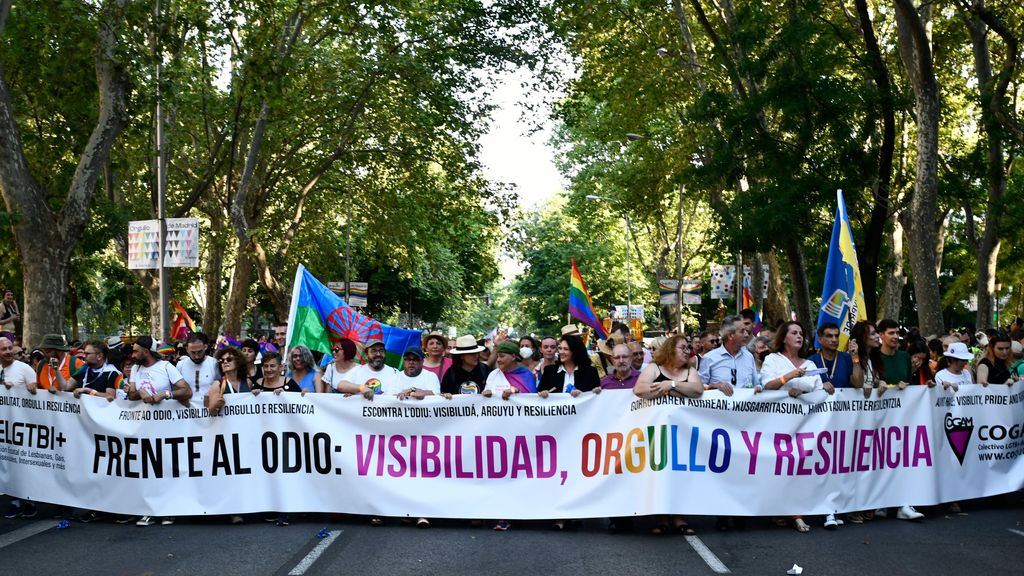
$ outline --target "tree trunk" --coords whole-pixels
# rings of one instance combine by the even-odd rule
[[[22,258],[25,294],[23,312],[23,334],[24,348],[29,349],[38,346],[44,334],[53,333],[64,334],[64,321],[65,297],[69,279],[69,269],[68,258],[60,246],[60,240],[54,237],[54,231],[40,228],[36,232],[34,241],[23,241],[19,238],[19,249]],[[26,224],[23,220],[15,227],[16,231]]]
[[[73,278],[68,282],[68,308],[70,324],[71,340],[73,341],[82,339],[79,329],[78,314],[79,303],[76,284]]]
[[[902,214],[898,212],[894,220],[889,241],[889,265],[886,272],[882,302],[876,316],[868,316],[869,320],[876,322],[883,318],[890,318],[894,319],[899,317],[904,289],[906,284],[906,276],[904,270],[904,231],[901,221]]]
[[[24,271],[24,302],[23,338],[28,345],[38,344],[45,333],[64,333],[65,289],[68,285],[70,255],[81,239],[88,220],[91,200],[113,144],[126,122],[125,104],[128,81],[126,73],[116,59],[119,52],[118,23],[123,21],[124,0],[105,1],[99,10],[95,56],[98,101],[96,122],[78,161],[72,181],[59,212],[55,214],[50,207],[47,191],[42,189],[29,171],[22,147],[20,134],[3,70],[0,66],[0,189],[8,212],[19,214],[17,224],[13,227]],[[10,2],[1,2],[0,7],[0,35],[10,11]]]
[[[211,232],[208,236],[207,253],[203,275],[205,298],[202,317],[202,330],[211,337],[216,335],[219,331],[222,315],[222,295],[225,234],[223,218],[219,206],[214,205],[210,211]]]
[[[765,327],[772,328],[780,321],[788,321],[791,315],[783,279],[783,273],[776,252],[773,250],[765,254],[769,267],[769,290],[765,301],[762,319]]]
[[[793,297],[798,320],[805,326],[812,326],[811,322],[816,322],[816,316],[812,318],[809,291],[803,252],[799,238],[791,237],[786,240],[786,254],[790,272],[790,278],[793,291]]]
[[[922,19],[910,0],[895,0],[899,51],[914,93],[917,125],[915,182],[908,209],[909,237],[909,256],[917,298],[918,326],[923,334],[938,334],[943,332],[941,297],[937,275],[935,225],[937,213],[937,197],[938,135],[940,108],[938,83],[934,73],[930,42],[925,24],[930,5],[924,9],[926,18]]]
[[[237,257],[227,300],[223,324],[225,334],[230,334],[237,337],[241,332],[241,321],[246,312],[252,268],[252,264],[248,252],[239,246]]]
[[[1004,167],[1005,157],[1003,145],[998,134],[999,126],[992,103],[993,74],[987,35],[987,26],[974,17],[966,20],[972,43],[976,71],[982,102],[981,112],[987,143],[988,196],[986,206],[984,230],[977,246],[977,304],[976,329],[982,330],[993,326],[996,291],[996,276],[1000,242],[999,233],[1003,199],[1007,186],[1007,179]]]
[[[879,266],[885,227],[888,219],[896,133],[895,112],[891,82],[886,63],[881,53],[873,27],[866,0],[854,0],[873,80],[880,94],[880,104],[882,119],[882,142],[879,150],[877,179],[872,186],[873,205],[870,218],[858,259],[864,291],[867,318],[875,318],[878,311],[878,288]]]

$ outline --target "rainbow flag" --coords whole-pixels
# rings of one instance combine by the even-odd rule
[[[762,328],[762,321],[760,313],[755,301],[751,293],[749,283],[749,278],[744,277],[744,284],[742,298],[742,305],[743,309],[751,309],[755,314],[755,321],[752,333],[753,335],[757,335]]]
[[[170,339],[173,341],[187,340],[189,334],[196,331],[196,327],[194,322],[190,317],[186,310],[182,307],[178,301],[173,300],[172,303],[176,311],[176,315],[172,323],[170,333]]]
[[[837,207],[827,260],[817,327],[821,327],[824,323],[834,323],[840,328],[839,349],[846,350],[852,327],[856,322],[867,319],[864,295],[852,231],[847,214],[844,198],[841,191],[837,191]],[[815,339],[816,347],[821,344]]]
[[[569,298],[569,312],[570,316],[579,320],[594,329],[601,339],[607,339],[608,335],[602,324],[598,319],[585,284],[575,262],[575,258],[572,258]]]
[[[312,275],[301,263],[296,270],[289,315],[287,341],[289,347],[302,345],[325,354],[330,354],[332,340],[347,338],[356,343],[361,361],[363,360],[365,343],[372,339],[382,340],[387,353],[387,364],[396,368],[401,366],[402,356],[407,347],[413,345],[420,346],[422,335],[421,330],[408,330],[386,325],[356,311]]]

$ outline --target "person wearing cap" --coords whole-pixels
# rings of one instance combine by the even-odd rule
[[[944,389],[952,388],[956,392],[961,384],[973,384],[974,380],[968,365],[974,357],[963,342],[954,342],[947,348],[942,361],[945,365],[935,376],[934,380],[935,384],[941,384]]]
[[[420,400],[427,396],[440,395],[440,381],[433,372],[427,371],[423,365],[425,356],[424,352],[420,346],[409,346],[403,353],[403,370],[399,372],[396,380],[397,388],[387,390],[383,393],[396,395],[400,399],[414,398]]]
[[[448,341],[446,337],[437,332],[432,332],[426,336],[423,346],[425,354],[423,361],[423,369],[434,374],[439,382],[444,374],[452,365],[452,359],[446,355],[448,347]]]
[[[44,355],[44,361],[38,364],[36,372],[38,387],[54,393],[64,390],[70,390],[72,385],[72,376],[85,369],[85,362],[75,356],[68,354],[70,347],[65,336],[58,334],[46,334],[39,347]]]
[[[82,393],[103,396],[109,401],[113,401],[116,397],[116,391],[122,387],[123,378],[122,373],[107,361],[108,351],[106,343],[100,340],[87,342],[83,348],[87,368],[72,378],[71,388],[77,399]]]
[[[447,398],[460,394],[477,394],[482,392],[489,371],[486,366],[479,361],[479,354],[485,348],[471,335],[465,335],[458,338],[455,342],[455,346],[450,352],[453,362],[452,366],[447,370],[441,380],[441,393]]]
[[[374,395],[383,394],[385,390],[395,390],[398,385],[398,372],[393,368],[386,365],[386,350],[383,342],[378,339],[370,339],[365,344],[364,350],[367,356],[367,363],[359,366],[348,373],[347,377],[338,384],[337,389],[341,392],[352,394],[357,393],[363,395],[367,400],[372,400]]]
[[[204,399],[208,396],[210,388],[220,377],[217,360],[208,354],[209,344],[209,337],[203,332],[194,332],[187,337],[185,348],[187,353],[178,362],[176,367],[189,384],[195,397]]]
[[[572,334],[567,334],[562,336],[559,342],[559,363],[545,368],[538,386],[538,391],[542,397],[546,397],[548,393],[569,393],[576,397],[582,392],[588,392],[592,391],[600,386],[600,378],[592,363],[581,338]]]
[[[184,406],[188,406],[192,395],[191,389],[176,367],[158,356],[159,343],[150,336],[146,335],[138,338],[133,348],[132,357],[134,361],[128,388],[128,399],[139,400],[151,404],[158,404],[165,400],[176,400]]]
[[[1011,370],[1011,340],[1008,334],[1002,331],[997,331],[994,335],[988,338],[985,354],[979,361],[976,368],[977,383],[986,386],[990,384],[1011,384],[1017,381],[1017,377]]]
[[[519,348],[516,343],[506,340],[497,346],[495,350],[497,369],[492,371],[487,377],[483,395],[489,397],[495,394],[500,394],[503,399],[508,400],[512,394],[523,393],[537,393],[536,379],[531,371],[520,364],[521,358]]]

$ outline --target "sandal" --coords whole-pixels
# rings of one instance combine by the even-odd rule
[[[811,527],[805,522],[804,522],[802,518],[795,518],[793,522],[794,522],[794,526],[797,531],[802,533],[806,533],[810,531]]]
[[[773,520],[773,524],[777,527],[784,528],[789,526],[788,521],[784,518],[779,517],[775,517]]]
[[[650,532],[654,535],[658,536],[667,534],[669,529],[668,525],[664,523],[659,523],[652,528]]]
[[[959,514],[962,511],[960,506],[958,502],[954,502],[949,505],[948,510],[949,513]]]
[[[430,523],[428,519],[424,518],[418,518],[416,521],[416,527],[419,528],[428,528],[430,527]]]
[[[371,526],[378,527],[383,525],[384,523],[383,519],[378,517],[373,517],[370,521]]]
[[[565,521],[561,520],[556,521],[551,524],[551,529],[555,531],[564,531],[565,529]]]

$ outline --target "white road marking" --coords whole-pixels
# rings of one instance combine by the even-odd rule
[[[300,576],[305,573],[334,541],[341,534],[341,530],[329,531],[329,535],[322,539],[295,567],[289,572],[289,576]]]
[[[1011,532],[1021,536],[1024,536],[1024,531],[1022,531],[1014,529],[1007,529]]]
[[[0,536],[0,549],[25,539],[31,537],[56,526],[56,522],[49,520],[40,520],[4,534]]]
[[[699,537],[691,535],[684,537],[690,545],[701,557],[714,572],[721,574],[732,573],[717,556],[703,543]]]

